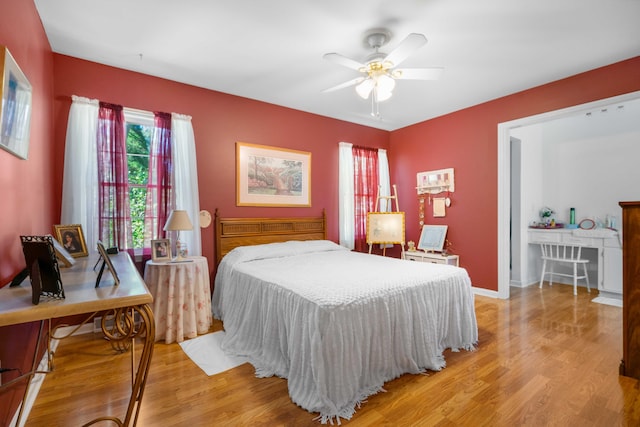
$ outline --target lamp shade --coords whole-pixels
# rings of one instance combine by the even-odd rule
[[[355,89],[357,93],[361,98],[366,99],[368,98],[373,88],[374,88],[375,84],[374,80],[371,78],[367,78],[362,82],[358,85],[357,85]]]
[[[193,226],[188,215],[187,211],[183,210],[173,210],[170,215],[164,227],[164,231],[171,231],[192,230]]]

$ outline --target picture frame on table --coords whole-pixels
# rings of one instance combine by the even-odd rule
[[[444,247],[448,226],[446,225],[423,225],[420,238],[418,245],[418,248],[427,252],[442,252]]]
[[[56,238],[68,253],[74,258],[88,256],[88,252],[81,225],[79,224],[71,224],[67,225],[54,225],[54,229]]]
[[[53,243],[54,238],[50,235],[38,236],[33,236],[20,236],[26,265],[32,288],[32,305],[38,305],[42,296],[55,299],[64,299],[65,297],[61,278]]]
[[[0,45],[0,90],[0,147],[22,159],[27,159],[28,155],[30,136],[30,127],[32,95],[32,87],[6,46]]]
[[[98,274],[96,281],[95,287],[98,288],[105,268],[106,267],[110,272],[114,281],[114,285],[118,286],[120,282],[119,277],[115,268],[112,263],[108,253],[102,242],[98,240],[97,245],[97,249],[101,259],[103,260],[103,263]]]
[[[236,174],[237,206],[270,206],[293,207],[311,207],[311,153],[302,151],[252,144],[241,142],[236,142]]]
[[[64,267],[70,267],[75,264],[75,259],[62,245],[59,241],[52,236],[52,241],[57,259],[62,262]]]
[[[151,241],[151,253],[153,262],[167,262],[171,261],[171,243],[170,239],[155,239]]]

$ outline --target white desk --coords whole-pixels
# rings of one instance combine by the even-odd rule
[[[598,229],[588,230],[559,228],[561,229],[528,229],[528,244],[553,243],[564,243],[573,244],[588,248],[597,249],[597,278],[598,289],[603,296],[607,294],[619,298],[622,293],[622,249],[619,233],[608,229]]]
[[[165,340],[165,343],[182,342],[186,338],[193,338],[200,334],[207,333],[212,323],[211,298],[208,263],[206,257],[188,257],[193,262],[175,263],[160,263],[148,261],[145,268],[144,279],[154,299],[152,309],[154,313],[156,330],[156,340]]]

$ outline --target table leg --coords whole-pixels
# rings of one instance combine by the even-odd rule
[[[114,348],[120,350],[128,348],[130,342],[137,337],[144,338],[143,347],[140,356],[140,360],[134,378],[129,404],[123,421],[116,417],[101,417],[86,423],[83,427],[103,421],[111,421],[120,426],[136,426],[142,398],[147,379],[153,353],[155,337],[155,323],[152,311],[148,304],[138,306],[121,308],[113,311],[114,326],[110,329],[106,329],[103,321],[103,331],[107,339],[111,341]],[[136,328],[135,319],[135,314],[140,315],[140,325]]]

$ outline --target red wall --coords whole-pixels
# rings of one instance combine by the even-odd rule
[[[398,185],[401,208],[407,212],[407,237],[417,240],[418,232],[415,175],[419,171],[455,167],[456,191],[446,218],[427,218],[428,223],[449,224],[453,251],[461,255],[462,265],[468,269],[474,285],[497,290],[497,123],[634,91],[640,90],[640,58],[636,58],[502,98],[412,126],[391,133],[113,68],[52,53],[33,2],[21,0],[2,0],[0,18],[0,44],[7,45],[33,86],[33,104],[29,160],[22,160],[0,149],[0,192],[4,209],[0,229],[0,287],[25,266],[18,235],[51,233],[51,226],[59,221],[62,172],[67,117],[72,94],[98,99],[144,110],[174,112],[192,115],[196,141],[201,208],[213,211],[218,207],[223,216],[296,216],[319,215],[323,208],[327,210],[330,240],[338,240],[337,173],[339,141],[388,149],[392,184]],[[247,142],[312,152],[312,208],[260,208],[235,206],[235,141]],[[16,328],[0,328],[0,357],[3,367],[19,367],[26,373],[33,348],[34,323]],[[0,424],[7,424],[21,395],[14,390],[0,393]],[[212,227],[202,231],[203,252],[213,266],[213,231]]]
[[[28,160],[23,160],[4,150],[0,150],[0,191],[3,209],[0,230],[0,286],[7,283],[15,273],[25,266],[19,238],[19,234],[39,234],[52,232],[52,225],[59,214],[53,211],[53,202],[57,188],[54,182],[54,164],[51,159],[54,151],[52,109],[53,73],[52,54],[42,26],[31,1],[17,1],[4,2],[0,16],[0,44],[8,47],[12,55],[33,87],[30,141]]]
[[[221,215],[227,217],[298,216],[318,216],[326,208],[329,234],[328,238],[338,242],[338,142],[345,141],[360,145],[388,149],[389,137],[388,132],[221,93],[56,54],[54,55],[56,138],[57,145],[64,146],[67,119],[72,95],[84,96],[143,110],[175,112],[192,116],[196,145],[201,209],[206,209],[213,213],[217,207]],[[311,182],[312,208],[236,207],[235,141],[306,151],[312,153]],[[202,230],[203,255],[208,258],[210,269],[214,268],[213,227]],[[56,153],[56,201],[61,197],[63,149]]]
[[[461,265],[468,270],[474,286],[497,291],[497,157],[497,127],[500,123],[640,90],[640,57],[635,58],[501,98],[402,129],[391,132],[390,155],[391,181],[398,185],[398,195],[407,214],[407,240],[419,238],[418,203],[415,189],[417,172],[453,167],[455,171],[455,191],[452,195],[452,204],[444,218],[434,218],[428,208],[426,224],[449,224],[448,238],[452,243],[452,251],[460,255]]]
[[[58,190],[55,175],[55,165],[52,159],[55,148],[53,142],[53,60],[50,47],[32,1],[14,0],[3,0],[0,7],[0,44],[8,47],[12,55],[33,87],[30,146],[27,160],[23,160],[4,150],[0,150],[0,195],[2,206],[0,226],[0,286],[7,284],[15,274],[24,268],[25,264],[19,239],[20,235],[50,233],[60,214],[53,207]],[[0,358],[3,368],[19,368],[23,372],[29,372],[34,350],[37,322],[15,327],[0,327]],[[0,392],[0,425],[8,425],[20,401],[24,388],[24,383]],[[17,377],[16,371],[2,374],[3,384]]]

